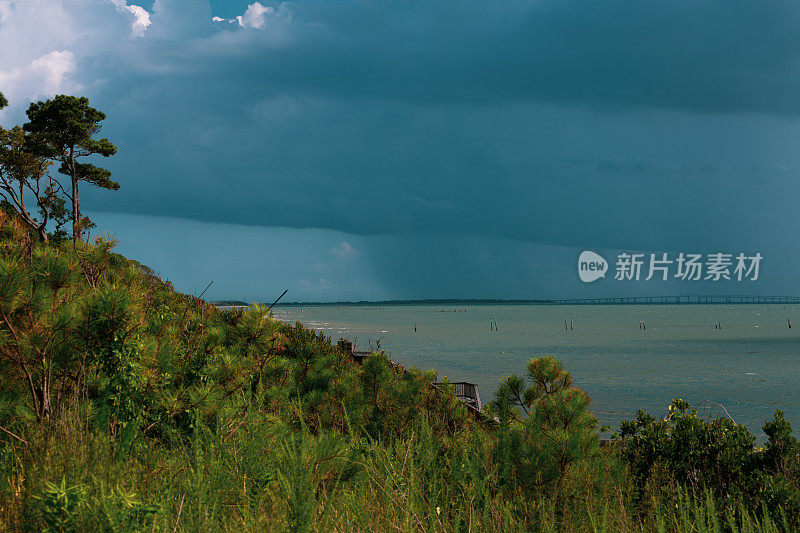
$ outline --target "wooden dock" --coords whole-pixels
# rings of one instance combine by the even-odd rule
[[[482,405],[477,384],[466,382],[449,382],[454,388],[454,395],[460,400],[465,403],[466,406],[474,411],[481,412]],[[433,383],[435,387],[439,388],[444,384],[439,382]]]
[[[449,382],[454,388],[454,393],[457,398],[465,404],[468,409],[477,415],[482,415],[482,405],[477,384],[466,382]],[[373,352],[366,351],[358,351],[354,350],[351,342],[341,337],[337,343],[338,348],[345,354],[350,356],[356,362],[361,364],[365,358]],[[439,389],[444,384],[436,381],[431,385]],[[395,367],[402,368],[402,366],[390,361]]]

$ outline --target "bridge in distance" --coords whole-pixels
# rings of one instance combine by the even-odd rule
[[[800,297],[794,296],[781,296],[707,295],[694,295],[692,296],[656,296],[622,297],[591,298],[575,299],[552,299],[535,302],[541,305],[615,305],[682,304],[800,304]]]

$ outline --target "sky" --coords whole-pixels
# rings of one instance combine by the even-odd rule
[[[800,249],[795,245],[800,227],[800,4],[796,0],[755,2],[735,0],[553,0],[482,2],[471,0],[308,0],[280,2],[169,0],[0,0],[0,89],[12,104],[0,113],[3,127],[23,122],[28,103],[60,94],[84,95],[108,116],[101,132],[118,146],[118,154],[102,162],[122,185],[118,192],[82,189],[82,207],[99,223],[95,233],[118,237],[119,251],[151,266],[182,291],[199,293],[213,279],[206,297],[269,301],[288,288],[287,299],[320,301],[431,298],[563,298],[673,294],[800,294]],[[726,253],[764,256],[758,280],[613,280],[615,261],[621,253]],[[611,264],[606,277],[589,284],[578,279],[577,260],[582,250],[595,250]]]

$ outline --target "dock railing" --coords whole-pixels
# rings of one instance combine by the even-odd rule
[[[454,395],[465,404],[467,408],[474,412],[478,416],[483,416],[482,411],[482,404],[477,383],[463,382],[449,382],[453,387]],[[343,354],[350,356],[356,362],[360,364],[372,352],[366,351],[355,351],[351,342],[341,337],[336,345]],[[390,364],[400,370],[404,370],[402,366],[390,360]],[[436,381],[432,386],[439,388],[444,384]]]
[[[457,398],[463,402],[470,408],[480,412],[482,408],[482,404],[480,398],[478,386],[477,384],[466,382],[450,382],[454,389],[454,393]],[[435,387],[440,387],[444,384],[438,382],[433,384]]]

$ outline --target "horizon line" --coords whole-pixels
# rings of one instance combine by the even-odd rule
[[[275,307],[283,306],[322,305],[333,306],[406,305],[462,304],[475,305],[500,304],[523,305],[598,305],[701,304],[800,304],[800,296],[758,295],[693,295],[600,297],[586,298],[541,298],[519,299],[487,298],[444,298],[369,300],[307,301],[276,302]],[[233,299],[225,299],[208,302],[219,307],[240,307],[254,305],[270,305],[270,302],[249,302]]]

